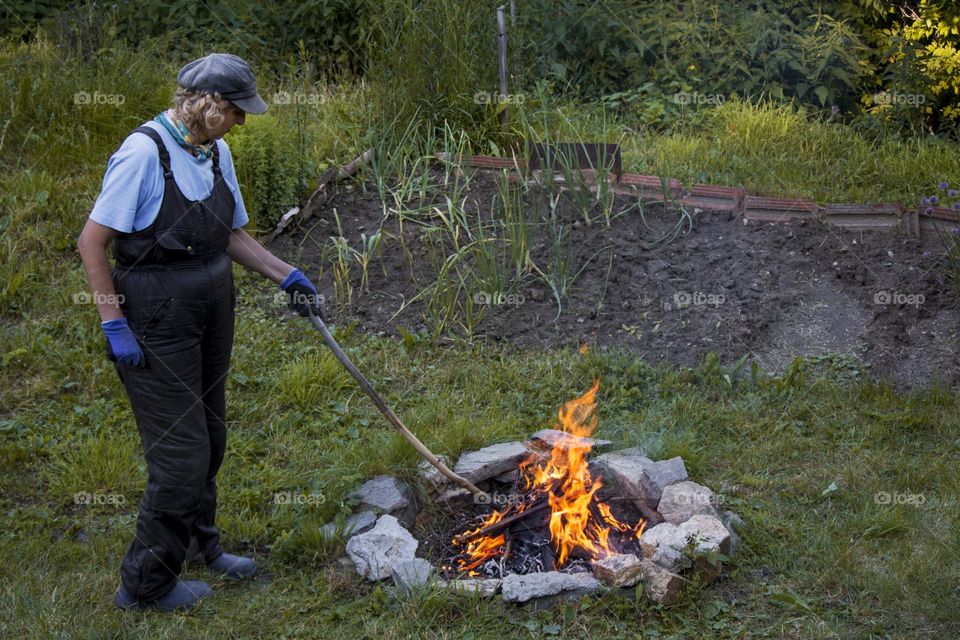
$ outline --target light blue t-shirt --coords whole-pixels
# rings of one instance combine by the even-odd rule
[[[109,159],[101,190],[89,218],[94,221],[121,232],[139,231],[153,223],[159,211],[164,191],[164,178],[156,144],[150,137],[141,133],[132,133]],[[185,197],[191,200],[203,200],[212,193],[213,183],[212,159],[199,160],[177,143],[169,132],[159,123],[151,121],[144,124],[160,133],[171,159],[171,168],[176,183]],[[229,148],[223,140],[217,140],[221,173],[236,201],[232,226],[235,230],[245,225],[249,220],[239,188]]]

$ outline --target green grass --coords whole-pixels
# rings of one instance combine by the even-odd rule
[[[187,633],[202,637],[495,637],[552,632],[560,624],[560,637],[689,637],[942,637],[956,631],[954,612],[960,604],[958,481],[955,471],[960,404],[946,389],[901,395],[882,385],[847,382],[846,369],[799,367],[791,382],[745,378],[728,383],[714,362],[692,370],[653,367],[617,351],[518,352],[480,346],[455,350],[363,337],[343,327],[338,334],[350,355],[429,448],[449,456],[499,440],[521,437],[552,422],[557,406],[584,390],[596,376],[601,380],[598,434],[622,446],[645,445],[656,458],[682,454],[693,477],[711,487],[746,520],[742,550],[723,582],[687,593],[681,603],[666,610],[612,595],[546,613],[436,593],[397,598],[332,567],[343,546],[324,544],[315,529],[344,511],[343,496],[362,479],[385,472],[412,478],[418,457],[382,420],[362,393],[338,371],[311,328],[299,318],[276,317],[276,308],[266,303],[241,310],[229,394],[230,441],[220,480],[220,521],[228,548],[255,553],[265,575],[249,586],[215,582],[217,593],[192,616],[124,615],[109,605],[144,479],[132,417],[116,377],[91,340],[79,333],[61,337],[58,358],[19,367],[19,380],[5,367],[5,382],[14,386],[0,430],[4,473],[0,482],[1,635],[5,637],[177,637]],[[282,490],[324,495],[322,503],[294,506],[274,504],[273,494]],[[124,495],[126,504],[74,505],[77,492]],[[15,345],[58,332],[57,327],[5,329]],[[876,504],[876,493],[924,495],[923,506]],[[242,277],[244,300],[264,285]],[[194,566],[188,576],[214,578]]]

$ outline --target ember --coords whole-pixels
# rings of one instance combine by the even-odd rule
[[[600,384],[598,380],[584,395],[565,404],[558,412],[558,426],[565,435],[553,443],[548,456],[533,454],[521,464],[519,477],[505,507],[483,517],[479,526],[454,537],[452,541],[459,552],[454,561],[457,570],[472,576],[498,574],[505,575],[508,561],[510,572],[525,573],[563,568],[576,559],[592,562],[611,555],[636,551],[647,521],[641,516],[634,525],[625,524],[615,515],[610,505],[600,500],[596,495],[603,485],[601,477],[592,477],[587,460],[593,442],[590,438],[597,426],[595,396]]]

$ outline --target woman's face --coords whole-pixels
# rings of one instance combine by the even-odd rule
[[[208,133],[211,139],[219,139],[226,135],[235,125],[242,126],[245,121],[245,112],[241,109],[232,104],[230,104],[225,113],[224,118],[220,125],[210,130]]]

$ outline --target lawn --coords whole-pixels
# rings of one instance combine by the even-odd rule
[[[600,378],[598,434],[620,446],[642,446],[654,457],[683,456],[691,475],[712,488],[746,521],[741,549],[721,582],[688,591],[679,604],[664,609],[615,593],[540,613],[501,603],[427,592],[404,598],[334,568],[343,546],[323,545],[315,530],[340,512],[344,493],[364,478],[387,471],[412,479],[417,455],[380,418],[305,322],[265,306],[242,309],[229,388],[230,440],[221,479],[220,520],[228,548],[254,554],[263,569],[250,584],[223,583],[196,565],[187,568],[187,576],[212,580],[217,593],[191,615],[123,614],[111,606],[120,562],[131,532],[144,473],[130,410],[112,368],[82,344],[45,361],[41,370],[20,370],[33,395],[20,398],[3,422],[2,547],[3,598],[0,632],[4,637],[474,637],[675,637],[871,638],[947,637],[957,632],[960,525],[957,507],[960,404],[945,388],[906,394],[869,382],[850,383],[848,370],[800,363],[781,379],[730,375],[715,360],[695,369],[655,368],[618,351],[522,351],[481,346],[453,349],[360,335],[341,326],[337,337],[407,423],[434,451],[451,456],[495,441],[518,438],[551,424],[557,407]],[[288,490],[324,495],[311,505],[277,505],[272,494]],[[114,504],[76,505],[76,492],[115,496]],[[51,341],[66,327],[44,326],[31,331],[40,346]],[[257,293],[262,285],[244,278],[240,295]]]

